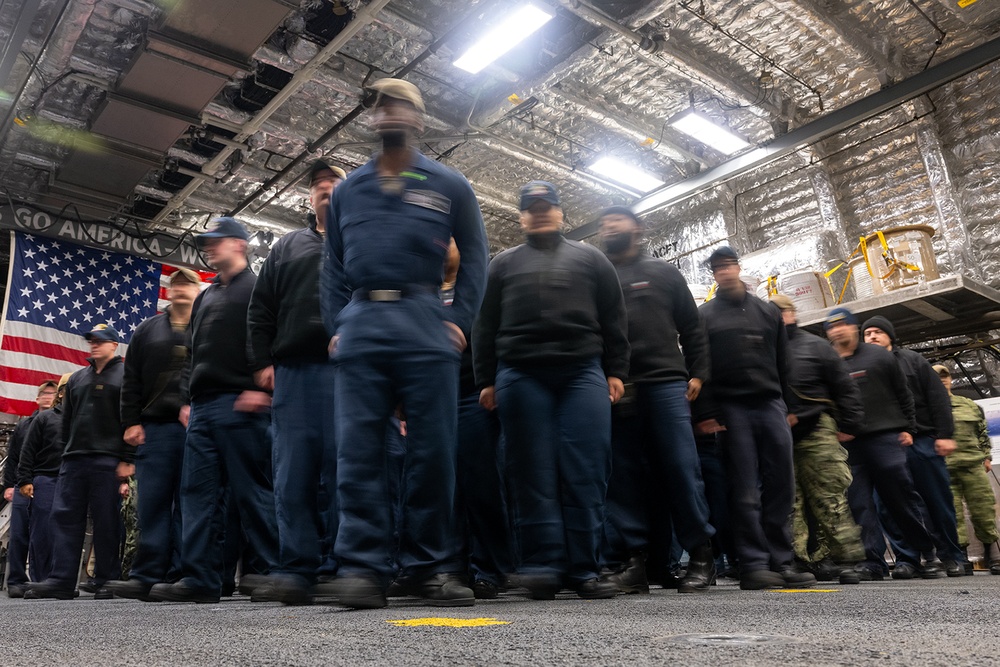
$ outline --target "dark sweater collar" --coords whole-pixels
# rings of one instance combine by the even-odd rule
[[[544,250],[551,250],[558,246],[563,240],[563,234],[560,232],[549,232],[551,233],[530,234],[526,234],[526,244],[532,247]]]

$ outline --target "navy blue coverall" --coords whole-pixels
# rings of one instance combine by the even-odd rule
[[[472,188],[463,176],[415,152],[411,167],[398,176],[403,186],[396,192],[382,191],[376,157],[348,177],[331,198],[320,300],[328,335],[337,336],[334,422],[337,447],[337,500],[340,520],[335,549],[342,575],[374,575],[387,584],[393,573],[391,508],[386,461],[386,425],[398,403],[403,406],[408,428],[399,565],[404,573],[418,579],[462,569],[454,517],[459,353],[449,336],[445,321],[455,324],[468,336],[484,290],[487,249],[483,221]],[[461,255],[453,305],[444,308],[438,295],[446,253],[453,236]]]

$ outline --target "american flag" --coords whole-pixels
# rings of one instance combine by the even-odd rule
[[[43,382],[77,370],[86,364],[89,351],[83,335],[102,323],[112,325],[123,338],[117,353],[124,355],[131,336],[138,324],[163,309],[167,276],[177,269],[133,256],[94,249],[41,237],[11,232],[10,274],[7,287],[6,306],[0,330],[0,412],[19,415],[29,415],[36,407],[37,387]]]

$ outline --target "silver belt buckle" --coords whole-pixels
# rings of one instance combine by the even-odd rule
[[[369,300],[375,302],[393,302],[400,301],[402,297],[402,292],[399,290],[371,290],[368,294]]]

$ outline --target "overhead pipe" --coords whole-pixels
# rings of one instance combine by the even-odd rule
[[[672,66],[685,77],[724,94],[723,88],[732,89],[735,84],[723,82],[719,77],[700,66],[688,62],[679,54],[669,48],[666,39],[655,39],[639,33],[607,15],[595,6],[585,0],[558,0],[562,6],[577,16],[593,24],[610,30],[630,41],[642,50],[636,53],[637,58],[655,67]],[[738,96],[780,117],[786,116],[782,109],[764,100],[758,101],[743,91],[733,90]],[[658,8],[653,15],[662,14],[662,8]],[[669,61],[661,59],[666,57]]]
[[[290,98],[309,82],[313,74],[321,67],[365,27],[375,20],[379,11],[388,4],[391,0],[372,0],[371,3],[358,10],[353,21],[346,26],[306,64],[294,74],[288,84],[251,119],[241,126],[237,134],[231,141],[242,143],[259,130],[281,107]],[[185,200],[201,186],[202,180],[194,179],[175,195],[154,218],[154,222],[160,222],[183,204]],[[203,173],[213,178],[216,172],[237,149],[226,145],[215,157],[202,167]]]
[[[312,155],[317,152],[373,104],[374,94],[368,94],[356,106],[320,137],[309,144],[304,151],[299,154],[276,174],[261,185],[228,213],[234,216],[246,209],[254,201]],[[393,78],[402,78],[413,71],[424,61],[436,53],[468,19],[476,14],[475,8],[479,0],[468,3],[470,10],[440,37],[435,40],[413,59],[393,74]],[[301,174],[291,183],[293,184],[301,178]]]
[[[847,129],[992,63],[1000,59],[1000,37],[973,48],[960,55],[925,70],[908,79],[841,108],[796,129],[768,144],[741,154],[699,175],[683,181],[665,186],[644,196],[631,206],[637,214],[650,213],[679,203],[699,194],[710,190],[738,176],[768,164]],[[578,240],[594,235],[598,230],[597,222],[590,222],[572,230],[567,236]]]

